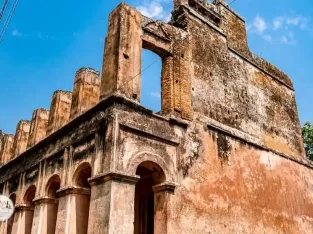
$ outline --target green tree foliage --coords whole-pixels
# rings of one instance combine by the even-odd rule
[[[303,127],[302,130],[302,135],[305,147],[306,152],[308,159],[313,161],[313,124],[310,122],[306,122]]]

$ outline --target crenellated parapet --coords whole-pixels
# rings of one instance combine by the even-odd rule
[[[100,92],[100,76],[99,78],[100,73],[91,68],[80,68],[76,73],[72,97],[72,101],[70,115],[70,119],[74,119],[95,105],[99,102]]]
[[[14,139],[13,150],[13,157],[15,157],[21,154],[26,151],[30,130],[31,125],[31,121],[25,120],[21,120],[17,125]]]
[[[32,117],[31,124],[28,141],[27,146],[27,148],[29,148],[33,146],[42,140],[46,137],[46,133],[48,124],[49,115],[49,111],[45,109],[41,108],[40,109],[36,109],[33,113]]]
[[[89,68],[79,69],[76,73],[73,93],[57,90],[52,97],[50,111],[39,109],[34,112],[29,131],[28,149],[12,159],[12,136],[0,135],[0,155],[4,162],[0,169],[0,192],[15,201],[15,217],[0,225],[0,234],[12,227],[12,233],[109,233],[122,234],[154,233],[158,234],[181,233],[216,233],[231,234],[235,232],[243,234],[258,233],[306,233],[313,228],[312,196],[313,180],[313,163],[306,160],[301,133],[301,129],[291,80],[270,63],[254,55],[248,48],[244,20],[222,0],[216,0],[212,3],[206,0],[174,0],[174,9],[169,23],[154,20],[144,16],[134,8],[122,2],[110,15],[108,31],[105,43],[101,82],[101,97],[99,101],[100,83],[99,72]],[[154,113],[140,104],[140,89],[142,69],[142,49],[153,51],[162,59],[161,90],[161,112]],[[17,128],[14,146],[21,143],[26,130],[19,124]]]
[[[50,109],[48,124],[47,129],[47,136],[51,134],[59,129],[69,122],[70,118],[71,105],[72,101],[72,92],[58,90],[53,93],[53,94],[51,102]]]
[[[0,165],[3,164],[4,164],[10,160],[12,160],[11,159],[13,155],[13,149],[14,135],[10,134],[3,134],[1,138],[0,136]]]

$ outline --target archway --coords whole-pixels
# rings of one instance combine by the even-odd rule
[[[136,174],[141,177],[136,185],[135,192],[135,211],[134,234],[158,234],[154,233],[155,223],[154,207],[156,206],[155,195],[154,197],[153,187],[160,184],[165,181],[165,176],[164,172],[159,165],[149,161],[147,161],[140,164],[137,169]]]
[[[55,232],[57,218],[58,208],[58,199],[56,195],[57,190],[59,190],[61,181],[59,176],[57,175],[53,175],[49,180],[46,187],[46,194],[49,200],[50,200],[47,204],[47,208],[46,206],[47,211],[45,216],[46,227],[45,225],[46,230],[45,233],[50,234],[54,234]]]
[[[24,204],[26,205],[24,214],[25,216],[24,220],[25,234],[30,234],[31,232],[33,218],[34,212],[34,205],[33,201],[35,197],[36,190],[36,186],[32,185],[27,189],[27,190],[24,196]]]
[[[14,221],[14,213],[7,222],[7,234],[11,234],[12,232],[13,225]],[[11,194],[9,198],[10,198],[13,203],[14,207],[15,206],[16,200],[16,194],[14,193],[12,194]]]
[[[88,180],[91,176],[92,169],[89,163],[84,163],[79,166],[74,174],[73,181],[74,186],[81,191],[79,192],[74,194],[75,204],[76,223],[76,227],[77,233],[82,234],[87,234],[88,226],[89,209],[90,203],[90,185],[88,181]]]

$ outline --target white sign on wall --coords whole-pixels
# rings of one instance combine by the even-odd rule
[[[6,221],[13,215],[14,211],[14,205],[12,201],[8,197],[1,195],[0,196],[0,221]]]

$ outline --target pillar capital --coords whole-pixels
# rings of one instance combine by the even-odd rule
[[[90,189],[86,188],[71,186],[66,186],[68,187],[64,187],[58,190],[57,191],[57,196],[59,197],[63,197],[67,195],[74,194],[86,195],[90,195]]]
[[[176,184],[171,182],[167,182],[154,186],[153,187],[153,192],[155,193],[166,192],[170,193],[174,193],[176,186]]]
[[[34,209],[35,208],[31,205],[23,204],[19,204],[15,206],[15,210],[18,211],[33,211]]]
[[[133,176],[121,173],[122,172],[108,172],[110,173],[105,173],[97,175],[93,177],[92,177],[88,180],[91,186],[93,186],[101,184],[111,180],[114,181],[122,183],[131,184],[135,185],[138,181],[140,177],[138,176]]]
[[[33,201],[35,205],[44,204],[56,204],[58,203],[58,199],[53,198],[49,197],[40,197],[33,200]]]

